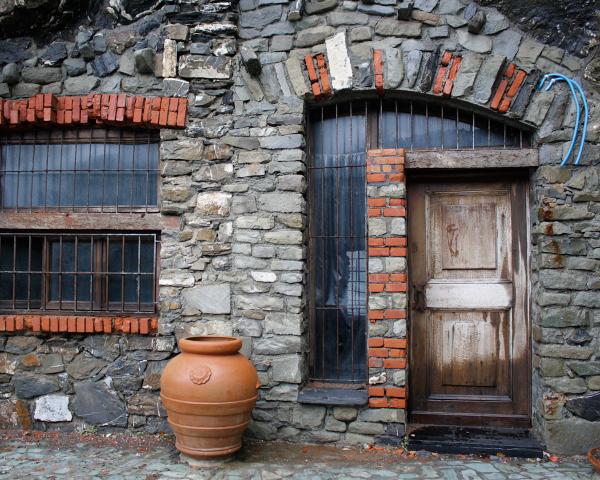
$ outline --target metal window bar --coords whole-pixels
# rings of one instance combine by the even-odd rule
[[[158,233],[83,233],[61,232],[42,233],[2,232],[0,236],[0,312],[41,312],[154,314],[158,311],[156,286],[157,274],[156,262],[160,241]],[[119,269],[111,269],[111,256],[110,245],[121,245],[117,252]],[[118,299],[111,295],[111,280],[118,276]],[[136,251],[128,257],[127,245]],[[135,265],[126,265],[126,256],[128,262],[135,258]],[[89,263],[85,257],[89,246]]]
[[[312,381],[334,383],[364,383],[366,379],[366,311],[367,300],[366,287],[367,264],[366,251],[366,188],[364,176],[366,172],[366,142],[364,138],[368,108],[365,104],[351,104],[342,108],[336,105],[313,112],[314,134],[309,143],[310,156],[308,189],[309,203],[309,246],[311,253],[309,269],[311,332],[311,350],[310,377]]]
[[[70,130],[45,130],[41,130],[1,134],[0,139],[0,211],[63,211],[86,212],[157,212],[160,170],[158,160],[159,138],[155,132],[108,129]]]

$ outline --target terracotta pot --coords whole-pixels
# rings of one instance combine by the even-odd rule
[[[229,455],[241,448],[242,436],[251,418],[251,412],[256,402],[259,383],[255,368],[248,359],[239,353],[242,343],[240,339],[229,337],[197,336],[179,340],[179,347],[182,353],[169,361],[161,376],[161,399],[167,411],[169,423],[176,435],[176,446],[182,453],[197,458],[209,458]]]
[[[588,454],[588,458],[591,464],[595,470],[599,473],[600,473],[600,447],[596,447],[589,450]]]

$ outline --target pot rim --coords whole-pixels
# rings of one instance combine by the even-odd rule
[[[199,354],[224,355],[236,354],[242,348],[242,342],[239,338],[227,336],[205,336],[199,335],[179,339],[178,343],[179,347],[182,352]]]

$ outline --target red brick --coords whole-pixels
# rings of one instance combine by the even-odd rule
[[[384,359],[384,367],[386,368],[397,369],[401,369],[406,367],[406,360],[404,359],[391,359],[387,358],[389,359]]]
[[[516,67],[517,66],[513,63],[510,63],[506,68],[504,74],[505,77],[511,79],[514,74]]]
[[[405,339],[390,338],[386,338],[385,337],[384,342],[385,347],[394,348],[398,348],[405,349],[407,344],[407,340]]]
[[[316,54],[317,67],[318,67],[321,86],[323,96],[327,96],[331,94],[331,86],[329,78],[329,75],[325,58],[324,54]]]
[[[393,273],[395,274],[390,274],[390,280],[393,282],[406,282],[407,280],[407,274],[403,273]]]
[[[391,248],[390,249],[390,256],[399,257],[405,257],[407,253],[407,249],[405,248],[397,248],[393,247]]]
[[[386,284],[385,290],[389,292],[406,292],[407,290],[407,285],[404,283],[390,283]]]
[[[389,181],[392,182],[396,182],[400,183],[405,181],[405,175],[400,173],[397,174],[389,175]]]
[[[95,328],[94,319],[93,317],[86,317],[85,320],[85,331],[88,333],[94,333]]]
[[[390,252],[389,248],[370,247],[368,250],[368,255],[371,256],[389,256]]]
[[[85,333],[85,326],[86,320],[85,322],[85,317],[76,317],[76,332],[79,333]]]
[[[382,347],[384,344],[384,338],[376,337],[372,337],[368,339],[368,346],[371,347]]]
[[[367,205],[373,207],[385,207],[386,205],[386,198],[368,198]]]
[[[383,69],[382,50],[376,49],[373,53],[374,74],[375,80],[375,86],[376,90],[380,95],[383,94],[384,88],[384,76]]]
[[[102,318],[98,317],[93,319],[94,323],[94,329],[95,333],[99,333],[103,332],[104,327],[103,320]]]
[[[382,310],[369,310],[368,315],[368,319],[370,320],[374,320],[383,319],[384,317],[384,311]]]
[[[59,330],[59,317],[55,316],[51,316],[53,317],[50,317],[50,331],[53,332],[58,332]]]
[[[388,349],[389,357],[392,358],[404,358],[406,355],[405,350],[399,349]]]
[[[15,322],[15,330],[20,331],[24,330],[25,328],[25,321],[23,316],[21,315],[20,315],[16,317]]]
[[[388,246],[402,246],[402,247],[406,246],[406,238],[404,237],[391,237],[385,239],[385,245]]]
[[[369,386],[368,389],[368,393],[370,397],[382,397],[385,395],[385,391],[384,387],[376,386]]]
[[[508,85],[508,81],[507,79],[503,79],[500,83],[490,105],[490,109],[497,110],[501,100],[505,92]]]
[[[2,332],[6,331],[6,318],[4,317],[0,317],[0,331]]]
[[[368,174],[367,177],[367,183],[378,183],[383,182],[386,180],[386,176],[383,174]]]
[[[383,209],[383,215],[386,217],[402,217],[406,216],[406,209],[403,207],[389,207]]]
[[[67,331],[70,332],[77,332],[77,325],[78,327],[77,317],[68,317],[67,322]]]
[[[405,409],[406,407],[406,399],[392,398],[388,400],[388,406],[391,408]]]
[[[512,98],[513,97],[517,94],[519,89],[527,75],[525,71],[521,70],[519,70],[510,87],[508,90],[507,95]]]
[[[374,397],[376,398],[369,398],[369,407],[374,408],[387,408],[388,404],[388,402],[386,398]]]
[[[391,275],[387,274],[369,274],[368,277],[369,282],[385,282],[389,281]]]
[[[139,319],[139,333],[142,334],[148,334],[150,330],[150,319],[148,318],[143,318]]]
[[[434,94],[438,94],[442,93],[445,80],[447,72],[447,67],[443,66],[438,69],[438,70],[434,83],[433,88],[433,92]]]
[[[37,315],[32,318],[32,328],[31,326],[32,331],[37,332],[41,331],[41,320],[40,316],[37,316]]]
[[[384,239],[382,238],[369,238],[368,241],[368,245],[371,246],[383,246],[384,244]]]
[[[68,317],[64,316],[60,316],[59,319],[59,331],[62,332],[68,332]]]
[[[376,217],[381,216],[381,209],[377,208],[369,208],[368,211],[368,216],[371,217]]]
[[[389,201],[390,206],[406,206],[406,201],[405,199],[395,198],[390,198]]]
[[[389,309],[384,311],[384,318],[387,319],[401,319],[406,318],[406,310],[402,309]]]
[[[135,334],[139,333],[139,320],[136,318],[131,318],[130,323],[131,321],[131,330],[130,330],[132,334]]]
[[[108,317],[105,317],[103,320],[103,333],[111,333],[112,331],[112,319]]]
[[[376,293],[383,292],[385,288],[385,285],[382,283],[369,283],[368,285],[368,289],[370,293]]]
[[[403,398],[407,397],[406,396],[406,389],[403,387],[386,387],[385,392],[388,397]]]
[[[448,66],[453,57],[453,54],[449,51],[445,51],[440,61],[441,65],[446,66]]]
[[[45,332],[49,332],[50,330],[50,318],[47,316],[42,316],[41,321],[41,331]]]
[[[369,347],[368,352],[369,357],[373,357],[386,358],[388,357],[388,350],[385,348],[370,348]]]

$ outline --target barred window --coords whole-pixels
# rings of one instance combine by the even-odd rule
[[[152,233],[32,233],[10,232],[0,234],[0,309],[5,312],[12,311],[82,312],[141,313],[155,313],[155,289],[158,236]]]
[[[57,210],[119,212],[156,210],[158,202],[159,154],[158,138],[154,132],[118,130],[114,129],[40,130],[21,133],[11,133],[0,137],[0,210]]]
[[[24,312],[86,314],[143,314],[156,313],[157,260],[159,244],[159,146],[157,132],[109,128],[38,130],[0,133],[0,312]]]

